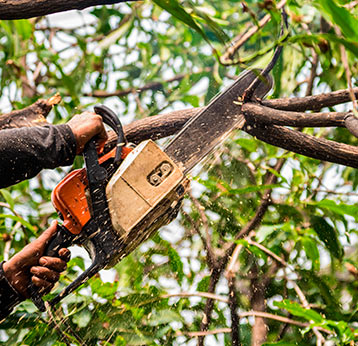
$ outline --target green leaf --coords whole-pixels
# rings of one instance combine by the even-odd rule
[[[288,41],[292,43],[298,43],[296,42],[304,43],[310,45],[316,44],[318,45],[323,42],[321,41],[326,41],[344,45],[344,47],[352,52],[353,54],[358,55],[358,43],[354,41],[349,39],[350,38],[343,39],[334,34],[314,34],[310,35],[304,34],[306,35],[296,35],[289,38]]]
[[[306,253],[307,257],[311,259],[313,269],[317,271],[320,269],[320,257],[316,242],[312,239],[308,237],[302,237],[301,240],[303,246]]]
[[[33,27],[31,23],[26,19],[22,19],[24,20],[17,20],[13,21],[14,24],[18,33],[24,41],[30,39],[31,36],[33,31]]]
[[[98,43],[98,47],[102,49],[106,49],[117,42],[129,29],[131,27],[133,18],[132,19],[128,21],[105,37],[105,38]]]
[[[357,221],[358,219],[358,206],[356,205],[350,205],[342,203],[337,204],[336,202],[332,200],[325,199],[318,202],[311,202],[308,204],[313,205],[314,205],[320,208],[329,210],[333,212],[343,216],[348,215],[353,216]]]
[[[226,34],[214,20],[204,11],[202,10],[205,9],[200,7],[196,4],[193,4],[190,0],[188,3],[194,14],[200,18],[202,18],[215,35],[220,41],[223,44],[229,40],[229,38]]]
[[[7,219],[5,218],[11,219],[17,222],[19,222],[29,230],[31,231],[33,235],[36,235],[36,230],[34,226],[30,224],[30,223],[19,216],[12,215],[8,214],[0,214],[0,219]]]
[[[205,276],[205,277],[201,279],[199,283],[198,282],[197,290],[201,292],[207,292],[209,287],[210,277],[211,276]]]
[[[276,225],[272,226],[264,225],[260,227],[256,233],[256,239],[258,243],[262,243],[268,236],[277,230],[279,230],[282,225]]]
[[[346,8],[337,5],[334,0],[319,0],[315,2],[319,4],[318,8],[322,11],[321,12],[326,19],[332,23],[339,26],[344,36],[352,40],[358,40],[358,21],[351,14]]]
[[[97,294],[101,297],[105,299],[113,299],[118,288],[118,281],[116,281],[112,283],[108,282],[104,283],[100,278],[96,278],[95,280],[91,280],[90,283],[90,287],[91,285],[92,292]]]
[[[91,319],[92,314],[88,309],[84,309],[74,314],[74,315],[72,319],[73,322],[78,325],[79,328],[83,328],[87,326]]]
[[[184,276],[183,268],[183,264],[179,255],[176,250],[174,250],[171,246],[168,250],[169,264],[172,271],[177,274],[178,279],[181,284]]]
[[[183,319],[176,311],[170,310],[160,310],[153,313],[152,313],[148,322],[149,326],[157,326],[163,324],[169,324],[167,323],[182,321]]]
[[[274,301],[274,305],[282,309],[284,309],[291,313],[293,315],[299,317],[301,317],[309,321],[312,321],[317,323],[321,323],[323,320],[322,316],[320,314],[313,310],[302,307],[299,303],[288,300],[284,300],[280,302],[278,301]]]
[[[10,192],[9,191],[5,189],[1,189],[0,191],[3,197],[7,204],[9,204],[10,207],[13,211],[15,204],[15,203],[12,197]]]
[[[205,33],[200,27],[189,13],[181,6],[177,0],[153,0],[153,2],[157,4],[157,5],[165,10],[181,21],[186,24],[193,29],[202,36],[205,40],[207,42],[210,44],[210,40],[209,39]]]
[[[338,239],[337,233],[335,229],[322,217],[313,215],[311,218],[311,223],[312,227],[318,236],[320,240],[324,243],[331,255],[338,259],[342,259],[344,252],[343,248]]]
[[[258,147],[258,142],[252,139],[244,138],[240,138],[235,141],[235,142],[242,147],[250,152],[256,152]]]

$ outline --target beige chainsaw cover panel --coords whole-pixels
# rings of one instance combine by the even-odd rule
[[[113,226],[120,236],[126,236],[131,230],[165,199],[172,200],[173,204],[177,203],[176,193],[171,193],[182,183],[185,178],[180,168],[152,141],[148,140],[143,142],[134,149],[124,160],[109,182],[106,189],[107,199]],[[150,213],[154,215],[157,213]]]

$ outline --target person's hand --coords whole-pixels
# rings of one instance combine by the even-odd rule
[[[44,256],[42,256],[47,245],[56,232],[57,224],[55,220],[49,228],[42,233],[40,237],[25,247],[8,261],[3,264],[3,268],[6,278],[15,289],[25,298],[30,298],[27,290],[30,280],[40,290],[40,294],[42,295],[50,292],[54,285],[59,279],[60,273],[66,269],[66,262],[68,262],[70,258],[70,251],[65,248],[59,249],[59,258]]]
[[[70,127],[75,137],[77,145],[77,154],[80,154],[82,152],[85,145],[90,139],[96,136],[97,144],[98,148],[102,149],[107,139],[107,134],[103,124],[102,117],[98,114],[91,112],[87,111],[80,114],[76,115],[67,123]]]

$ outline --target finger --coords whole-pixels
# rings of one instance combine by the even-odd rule
[[[60,258],[64,261],[67,262],[70,260],[71,256],[71,252],[67,248],[64,248],[60,249],[58,253]]]
[[[35,240],[32,244],[39,247],[39,249],[41,252],[42,253],[52,238],[55,234],[57,230],[57,226],[58,222],[56,220],[51,223],[50,227],[45,230],[39,237],[39,238]]]
[[[67,265],[65,261],[60,258],[54,257],[44,256],[40,258],[39,263],[41,266],[55,271],[60,272],[64,271],[67,267]]]
[[[59,272],[43,267],[39,266],[35,267],[32,267],[30,271],[33,276],[35,276],[40,279],[46,280],[48,282],[55,283],[59,280],[60,274]]]
[[[54,287],[54,283],[49,282],[43,279],[36,277],[38,276],[33,276],[32,279],[33,284],[37,287],[39,288],[39,290],[40,294],[44,294],[50,292],[53,287]]]
[[[108,138],[107,132],[104,127],[102,122],[101,125],[99,129],[99,131],[96,136],[97,152],[100,153],[103,151],[105,144]]]
[[[57,221],[54,221],[49,228],[44,231],[39,237],[26,246],[17,254],[11,259],[11,263],[12,261],[16,270],[19,268],[25,269],[37,264],[39,259],[42,255],[46,247],[56,232],[57,230]]]

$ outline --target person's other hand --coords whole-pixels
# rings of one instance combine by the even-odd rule
[[[30,298],[27,290],[30,280],[37,287],[38,287],[42,295],[50,292],[54,285],[59,279],[60,273],[66,269],[66,262],[68,262],[70,258],[70,251],[65,248],[59,249],[59,258],[54,257],[42,256],[47,245],[56,232],[57,226],[56,220],[48,229],[43,232],[39,238],[29,244],[25,247],[8,261],[3,264],[3,269],[6,277],[13,287],[15,289],[25,298]]]
[[[103,124],[102,117],[98,114],[91,112],[87,111],[80,114],[76,115],[67,123],[70,127],[75,137],[77,145],[77,154],[80,154],[82,152],[85,145],[90,139],[96,136],[97,141],[97,145],[100,151],[102,149],[107,139],[107,134]]]

